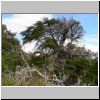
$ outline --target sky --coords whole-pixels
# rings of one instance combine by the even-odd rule
[[[6,25],[7,25],[7,29],[13,31],[11,32],[15,32],[16,33],[16,37],[20,42],[21,44],[22,42],[22,37],[19,33],[25,30],[28,26],[32,25],[38,21],[43,19],[44,17],[48,17],[49,19],[54,18],[60,18],[64,17],[68,19],[73,18],[80,22],[83,27],[83,29],[84,29],[86,33],[84,35],[82,39],[82,41],[80,41],[79,46],[85,45],[86,49],[89,49],[93,51],[98,51],[98,15],[96,14],[2,14],[2,23]],[[28,43],[21,48],[26,52],[29,52],[34,51],[34,47],[35,43],[33,40],[31,43]]]

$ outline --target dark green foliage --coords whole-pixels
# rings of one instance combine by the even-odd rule
[[[13,53],[9,53],[9,54],[4,52],[2,56],[2,71],[5,72],[8,70],[13,71],[17,70],[16,69],[16,64],[14,64],[14,60],[12,59],[15,59],[15,54]]]
[[[47,47],[53,49],[57,48],[58,46],[56,42],[57,41],[53,41],[55,40],[48,38],[50,39],[47,39],[44,43],[44,47],[47,48]]]
[[[45,59],[47,58],[40,56],[42,55],[38,56],[37,56],[33,54],[30,61],[29,60],[30,64],[32,64],[40,68],[46,67],[49,63],[48,59]]]
[[[32,41],[34,39],[35,40],[39,39],[39,38],[43,33],[43,31],[44,27],[42,22],[40,21],[39,21],[33,26],[28,27],[25,31],[21,32],[22,36],[24,37],[23,40],[24,40],[23,43],[26,43]]]
[[[70,41],[67,45],[67,48],[70,50],[72,50],[76,48],[76,45],[71,43]]]
[[[10,44],[7,40],[2,40],[2,45],[3,43],[2,48],[4,50],[11,50],[12,48],[11,42]]]
[[[91,59],[91,62],[90,60],[82,59],[67,59],[66,62],[67,65],[70,65],[75,67],[70,67],[66,66],[67,70],[67,73],[68,71],[69,75],[74,76],[81,76],[81,80],[82,82],[80,83],[86,83],[88,85],[89,84],[93,85],[97,85],[98,81],[98,64],[96,59]]]
[[[84,63],[86,64],[85,68],[85,73],[86,73],[84,77],[82,77],[83,84],[84,83],[94,85],[98,85],[98,63],[97,59],[92,59],[89,63],[89,61]]]
[[[13,33],[12,33],[9,31],[7,29],[5,25],[2,25],[2,72],[6,72],[7,70],[15,72],[14,71],[16,70],[16,66],[19,65],[20,66],[24,65],[23,62],[23,60],[22,60],[20,55],[18,54],[17,50],[18,49],[14,47],[16,46],[20,46],[19,41],[14,37]],[[7,36],[11,35],[10,36],[12,37],[7,38]]]
[[[65,81],[64,80],[64,85],[69,86],[73,85],[78,82],[77,80],[77,76],[73,75],[70,75],[68,79]]]
[[[32,63],[30,64],[33,64],[37,66],[41,66],[42,67],[45,61],[41,56],[38,56],[32,55],[32,58],[30,62]]]
[[[53,18],[49,20],[47,19],[49,18],[44,18],[44,24],[47,24],[50,28],[50,26],[55,24],[59,22],[59,20]]]

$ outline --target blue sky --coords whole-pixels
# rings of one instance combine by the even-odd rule
[[[56,18],[58,18],[59,16],[59,18],[64,16],[65,17],[68,19],[71,17],[72,17],[77,20],[80,21],[81,25],[82,25],[86,32],[87,33],[91,35],[91,34],[98,33],[98,15],[96,14],[57,14],[53,16]]]
[[[53,16],[56,18],[60,18],[64,16],[65,17],[68,19],[72,17],[73,18],[79,21],[80,21],[81,24],[86,32],[84,35],[83,39],[87,39],[86,38],[88,39],[90,36],[93,40],[93,38],[98,38],[98,15],[96,14],[57,14]],[[89,43],[90,43],[90,42],[95,45],[97,45],[97,41],[85,41]]]
[[[84,35],[83,40],[84,40],[84,44],[92,50],[93,49],[97,51],[96,49],[98,49],[98,15],[96,14],[42,14],[44,15],[40,14],[42,15],[28,14],[3,14],[2,17],[2,23],[7,25],[7,28],[12,31],[16,31],[14,32],[20,33],[22,31],[28,26],[35,23],[36,21],[42,19],[40,18],[47,17],[51,18],[53,17],[57,18],[66,17],[68,19],[73,18],[79,21],[80,21],[81,24],[86,32]],[[22,37],[18,34],[17,35],[16,37],[21,41]]]

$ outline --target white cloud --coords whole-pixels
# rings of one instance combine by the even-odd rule
[[[84,37],[82,41],[81,40],[79,44],[77,45],[82,46],[84,45],[86,49],[88,49],[94,52],[98,52],[99,51],[98,44],[98,38],[96,36],[91,35]]]
[[[98,38],[96,38],[90,37],[92,38],[87,38],[83,41],[90,43],[97,43],[98,42]]]
[[[52,15],[50,14],[13,14],[11,17],[7,17],[3,18],[2,23],[6,25],[7,25],[8,30],[12,30],[10,31],[15,32],[19,33],[24,30],[27,28],[25,27],[27,27],[42,19],[45,17],[52,18]]]
[[[89,35],[91,36],[87,36],[84,40],[85,44],[84,42],[86,49],[90,49],[91,51],[98,52],[99,51],[98,44],[98,37],[95,35]]]
[[[99,51],[98,44],[98,38],[96,36],[92,35],[87,35],[89,36],[84,37],[81,39],[76,43],[75,44],[81,47],[85,46],[86,49],[88,50],[88,49],[94,52],[98,52]],[[66,45],[68,42],[68,40],[66,40],[65,43]]]
[[[98,49],[98,45],[90,44],[86,43],[88,44],[85,44],[86,49],[89,49],[94,52],[98,52],[99,50]]]
[[[22,46],[22,50],[26,52],[26,53],[33,52],[37,49],[35,47],[36,41],[32,41],[31,43],[26,43],[26,44]]]
[[[97,43],[95,46],[95,44],[87,43],[78,43],[77,45],[80,47],[86,46],[84,47],[88,50],[91,50],[93,52],[98,52],[99,51]]]

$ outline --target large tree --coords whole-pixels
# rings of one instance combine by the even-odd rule
[[[48,52],[53,51],[57,49],[59,49],[59,50],[64,47],[64,44],[66,40],[67,40],[72,43],[75,42],[77,42],[82,37],[84,32],[83,28],[80,23],[80,22],[73,19],[67,20],[66,18],[56,19],[52,18],[54,19],[51,19],[45,18],[41,21],[36,22],[33,26],[28,27],[25,31],[21,32],[22,36],[24,37],[23,39],[23,43],[32,42],[30,41],[35,40],[37,41],[36,45],[38,48],[36,49],[40,50],[45,51],[47,50]]]

